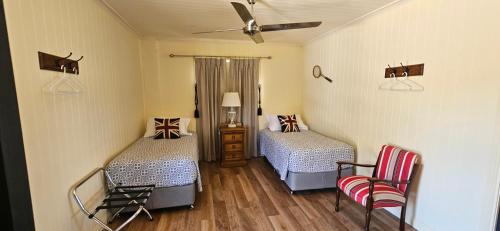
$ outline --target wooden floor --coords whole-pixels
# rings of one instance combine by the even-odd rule
[[[203,186],[203,192],[196,195],[195,209],[181,208],[176,208],[151,211],[154,221],[149,221],[143,213],[124,229],[128,231],[135,230],[309,230],[362,230],[364,222],[364,208],[343,197],[341,203],[340,212],[334,212],[335,196],[335,190],[319,190],[300,192],[291,195],[287,187],[279,178],[264,158],[252,159],[247,166],[235,168],[219,168],[215,163],[204,163],[200,164]],[[374,210],[371,225],[371,230],[398,230],[399,225],[398,220],[388,213],[382,210]],[[415,230],[407,225],[407,230]]]

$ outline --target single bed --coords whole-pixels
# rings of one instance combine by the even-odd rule
[[[178,139],[155,139],[151,137],[145,137],[138,140],[117,156],[107,164],[106,169],[114,183],[120,183],[127,186],[155,184],[156,186],[151,196],[146,205],[146,209],[156,209],[161,208],[183,206],[187,205],[192,206],[195,201],[196,187],[200,192],[202,189],[201,178],[198,163],[198,148],[196,135],[184,136]]]
[[[272,131],[266,128],[259,132],[260,144],[260,154],[266,157],[269,162],[279,174],[281,180],[285,181],[292,193],[295,191],[315,189],[332,188],[336,187],[337,169],[337,161],[354,161],[354,151],[352,146],[312,131],[307,131],[283,133],[279,131]],[[348,168],[342,171],[343,175],[352,175],[352,168]]]

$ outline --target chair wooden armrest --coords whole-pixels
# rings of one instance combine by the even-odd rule
[[[372,164],[363,164],[351,162],[345,161],[337,161],[337,163],[339,166],[344,165],[350,165],[364,167],[376,167],[376,165]]]
[[[411,182],[409,181],[398,181],[384,180],[373,177],[371,177],[367,179],[370,183],[374,183],[381,182],[393,184],[408,184]]]

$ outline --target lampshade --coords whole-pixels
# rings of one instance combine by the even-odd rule
[[[225,92],[224,95],[222,105],[222,107],[239,107],[241,106],[238,92]]]

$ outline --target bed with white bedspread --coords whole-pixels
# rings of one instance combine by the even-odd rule
[[[201,177],[198,164],[198,153],[197,138],[195,134],[191,136],[183,136],[178,139],[156,139],[149,137],[141,138],[131,145],[107,164],[106,168],[114,183],[120,183],[127,186],[134,185],[142,185],[155,184],[156,188],[152,196],[150,208],[160,208],[194,204],[194,192],[190,192],[195,189],[196,182],[199,192],[202,188]],[[166,193],[172,196],[180,193],[181,197],[177,196],[178,200],[163,198],[162,192]],[[183,201],[182,196],[186,197]]]
[[[354,161],[354,152],[353,147],[343,142],[327,137],[315,132],[306,130],[298,132],[283,133],[279,131],[274,132],[268,129],[264,129],[259,133],[260,143],[260,153],[266,157],[271,164],[277,171],[280,176],[280,179],[285,181],[292,191],[323,188],[335,187],[337,165],[337,161]],[[349,170],[342,172],[350,175]]]

